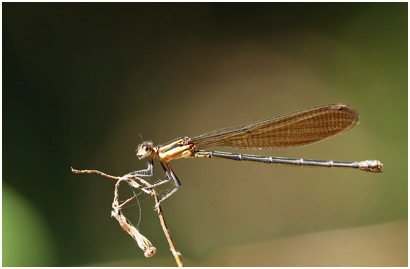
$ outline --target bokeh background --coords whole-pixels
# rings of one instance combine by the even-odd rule
[[[146,160],[138,160],[134,152],[142,137],[160,144],[181,136],[195,136],[214,129],[238,125],[323,104],[348,103],[360,111],[360,124],[345,134],[310,146],[278,151],[234,151],[265,155],[345,161],[377,159],[384,163],[384,173],[376,174],[339,169],[298,168],[219,160],[181,160],[171,163],[182,183],[180,190],[162,205],[169,227],[186,265],[193,266],[407,266],[408,168],[407,3],[340,3],[334,4],[284,3],[118,3],[3,3],[3,126],[2,250],[3,266],[171,266],[175,265],[153,208],[155,202],[151,198],[139,195],[140,207],[135,203],[127,208],[126,214],[159,250],[156,256],[147,260],[133,241],[110,215],[115,181],[95,175],[74,175],[69,168],[98,169],[116,176],[146,167]],[[155,170],[154,182],[165,175],[158,165]]]

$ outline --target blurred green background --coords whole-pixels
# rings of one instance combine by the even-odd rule
[[[339,169],[297,168],[218,160],[180,160],[171,163],[182,184],[180,190],[162,205],[172,235],[188,266],[407,266],[408,158],[407,3],[340,3],[334,4],[284,3],[196,3],[192,4],[146,3],[3,3],[3,165],[2,204],[3,266],[175,266],[150,198],[140,195],[141,211],[139,229],[159,249],[156,256],[147,260],[133,241],[110,215],[115,181],[95,175],[74,175],[69,168],[98,169],[116,176],[146,167],[146,160],[139,161],[134,154],[142,136],[159,144],[181,136],[195,136],[217,128],[228,127],[329,103],[348,103],[359,110],[361,123],[346,134],[310,146],[278,151],[233,151],[275,156],[347,161],[378,159],[384,163],[384,174],[376,174]],[[138,222],[139,208],[135,203],[125,212],[134,224]],[[153,181],[163,177],[163,171],[157,164]]]

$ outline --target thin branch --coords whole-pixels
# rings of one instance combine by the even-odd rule
[[[152,196],[154,196],[156,202],[156,206],[155,207],[157,211],[163,230],[169,244],[170,248],[171,251],[178,266],[179,267],[183,267],[183,263],[182,261],[181,254],[177,249],[169,232],[169,230],[166,223],[162,209],[160,205],[158,195],[154,189],[151,189],[152,193]],[[149,186],[150,184],[146,181],[143,179],[139,179],[144,185]]]

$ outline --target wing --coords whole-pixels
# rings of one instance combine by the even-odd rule
[[[350,106],[342,104],[335,104],[316,107],[252,123],[245,125],[215,130],[199,136],[191,138],[191,142],[195,144],[199,148],[218,146],[225,146],[238,148],[255,149],[277,149],[301,146],[320,141],[341,133],[355,126],[358,121],[358,111]]]

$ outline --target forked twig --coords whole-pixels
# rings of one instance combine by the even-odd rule
[[[159,203],[159,199],[158,195],[148,182],[134,175],[127,175],[123,177],[112,176],[97,170],[78,170],[71,168],[72,172],[77,174],[88,173],[95,173],[105,177],[117,180],[114,193],[114,199],[112,205],[113,211],[111,212],[112,216],[116,218],[123,230],[136,240],[137,244],[144,252],[144,254],[147,258],[152,256],[156,253],[156,249],[147,238],[142,235],[122,213],[121,210],[123,206],[135,197],[131,197],[121,204],[119,204],[118,191],[121,181],[126,181],[132,187],[140,190],[154,197],[156,203],[155,207],[159,217],[161,225],[170,247],[171,252],[173,255],[178,267],[183,267],[183,263],[181,257],[181,253],[177,250],[165,221],[164,215],[161,207]],[[141,182],[143,184],[139,184],[137,181]]]

